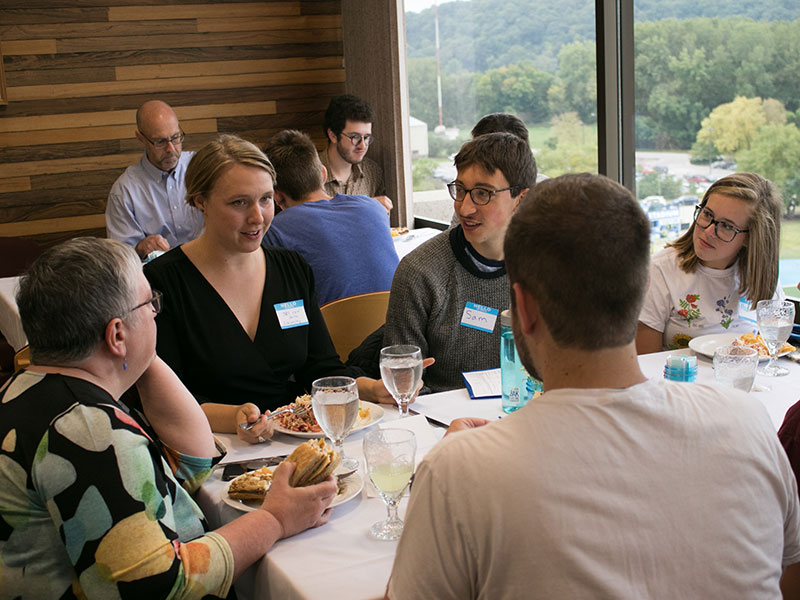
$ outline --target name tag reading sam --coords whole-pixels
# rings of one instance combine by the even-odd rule
[[[498,313],[498,309],[493,308],[477,304],[471,302],[467,302],[461,320],[461,325],[472,328],[492,333],[495,325]]]
[[[307,325],[309,324],[306,313],[304,309],[304,300],[297,300],[288,302],[273,304],[282,330]]]

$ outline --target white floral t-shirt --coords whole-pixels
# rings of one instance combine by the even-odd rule
[[[758,331],[754,313],[744,314],[750,310],[749,302],[739,296],[738,290],[739,284],[738,263],[724,270],[714,269],[699,264],[695,273],[686,273],[679,267],[676,249],[670,247],[664,249],[652,257],[650,272],[650,281],[639,320],[652,329],[663,332],[663,350],[686,348],[690,339],[703,335],[730,332],[742,334]],[[778,285],[775,297],[784,298],[782,291]]]

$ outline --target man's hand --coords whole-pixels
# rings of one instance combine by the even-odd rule
[[[158,250],[166,252],[170,249],[169,244],[165,238],[158,234],[154,234],[146,237],[138,243],[136,244],[135,249],[138,255],[143,259],[153,251]]]
[[[395,401],[391,394],[386,387],[382,380],[377,380],[365,377],[360,377],[356,380],[359,391],[359,397],[364,400],[376,403],[391,404],[395,404]],[[423,369],[427,368],[436,361],[433,357],[423,358]],[[419,391],[423,386],[423,382],[421,380],[414,395],[408,403],[413,403]]]
[[[465,418],[458,418],[452,421],[449,427],[445,433],[445,436],[457,432],[476,428],[489,424],[490,420],[479,418],[467,417]]]
[[[391,199],[386,196],[376,196],[375,198],[380,204],[384,206],[388,213],[390,213],[393,207],[393,203]]]
[[[293,463],[284,461],[275,469],[272,482],[268,493],[261,508],[272,514],[280,524],[282,532],[281,538],[289,537],[312,527],[316,527],[325,523],[329,520],[331,510],[329,506],[337,494],[337,485],[333,477],[329,477],[325,482],[309,486],[294,488],[289,485],[289,478],[297,466]]]

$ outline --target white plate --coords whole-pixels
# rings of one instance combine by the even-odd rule
[[[732,333],[722,333],[720,334],[712,334],[699,336],[690,340],[688,344],[692,350],[709,358],[713,358],[714,352],[718,347],[729,345],[742,334]],[[787,351],[778,354],[778,357],[785,356],[791,352]],[[759,361],[767,360],[769,357],[760,356]]]
[[[350,433],[356,432],[364,429],[382,420],[384,416],[384,410],[380,405],[365,401],[360,401],[360,408],[369,408],[370,410],[368,417],[364,419],[359,418]],[[316,438],[325,437],[325,433],[321,431],[319,432],[298,432],[286,429],[276,424],[275,431],[284,434],[296,437],[309,439]]]
[[[344,486],[340,493],[334,499],[329,507],[334,507],[344,503],[354,498],[359,495],[363,488],[363,479],[357,471],[343,480]],[[261,506],[261,502],[250,502],[233,499],[228,496],[228,490],[232,481],[225,483],[221,494],[221,498],[224,503],[238,510],[248,512],[256,509]]]

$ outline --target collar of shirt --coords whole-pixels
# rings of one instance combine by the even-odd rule
[[[329,165],[327,153],[329,145],[323,152],[319,153],[321,162],[326,168],[327,176],[325,184],[333,182],[341,185],[347,182],[342,182],[335,178]],[[363,176],[363,173],[360,164],[352,164],[351,174],[347,181],[353,180],[353,181],[357,180]]]
[[[163,183],[168,177],[176,178],[178,172],[181,168],[183,163],[180,158],[175,168],[170,171],[163,171],[152,164],[147,157],[146,151],[141,161],[144,171],[155,181]]]

